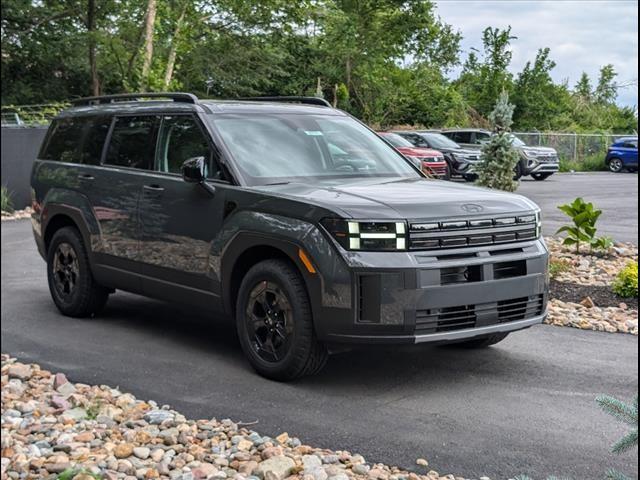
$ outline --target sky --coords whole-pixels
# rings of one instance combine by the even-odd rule
[[[638,106],[638,1],[631,0],[436,0],[437,13],[443,21],[451,25],[463,35],[461,46],[464,59],[473,47],[482,49],[482,31],[488,26],[505,28],[511,25],[513,35],[519,37],[511,42],[513,55],[511,70],[515,73],[520,72],[527,61],[533,61],[539,48],[550,47],[550,56],[557,64],[551,74],[556,83],[568,79],[569,85],[573,87],[583,71],[588,73],[595,85],[600,67],[611,62],[618,73],[617,82],[624,83],[635,80],[637,85],[618,90],[618,104],[629,106]]]

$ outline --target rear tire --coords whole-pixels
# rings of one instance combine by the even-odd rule
[[[261,375],[274,380],[286,381],[320,372],[328,358],[328,352],[325,346],[318,341],[315,334],[309,297],[300,273],[284,260],[270,259],[256,264],[247,272],[240,286],[236,306],[236,322],[239,339],[243,350],[253,368]]]
[[[47,275],[50,292],[54,302],[62,314],[73,317],[85,317],[94,315],[101,311],[108,299],[110,291],[95,282],[90,267],[87,250],[79,231],[73,227],[64,227],[55,232],[48,249],[47,256]]]
[[[550,177],[553,174],[551,173],[534,173],[530,175],[534,180],[539,181],[543,181]]]
[[[620,159],[616,157],[610,159],[608,164],[609,168],[610,171],[614,173],[619,173],[623,171],[624,169],[624,164],[621,159]]]
[[[454,344],[457,346],[464,348],[474,349],[481,348],[486,348],[490,346],[498,343],[503,340],[509,335],[508,331],[507,333],[498,333],[486,336],[481,337],[466,341]]]

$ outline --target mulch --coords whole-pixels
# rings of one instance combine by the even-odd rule
[[[621,303],[625,303],[631,309],[638,310],[638,298],[623,298],[618,296],[607,286],[598,286],[582,285],[551,280],[550,285],[550,298],[554,298],[564,302],[580,303],[586,297],[590,297],[596,306],[601,307],[618,307]]]

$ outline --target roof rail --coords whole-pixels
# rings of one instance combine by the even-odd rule
[[[175,102],[196,104],[199,100],[196,96],[190,93],[178,92],[149,92],[145,93],[134,93],[107,95],[101,96],[88,97],[72,100],[70,101],[74,106],[85,105],[89,105],[106,104],[121,101],[136,101],[147,98],[153,98],[170,99]]]
[[[307,96],[261,96],[257,97],[240,97],[236,100],[249,101],[255,101],[278,102],[295,102],[305,104],[322,106],[326,107],[333,108],[331,104],[324,98]]]

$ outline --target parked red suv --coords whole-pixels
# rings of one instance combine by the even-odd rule
[[[450,178],[450,174],[447,163],[442,152],[427,148],[421,148],[413,146],[409,141],[397,134],[389,132],[376,132],[383,138],[401,153],[415,163],[425,173],[431,176],[447,180]]]

